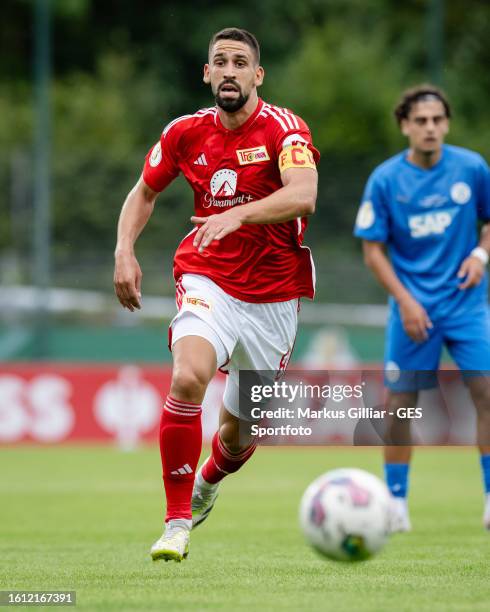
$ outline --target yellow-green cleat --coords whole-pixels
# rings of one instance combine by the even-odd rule
[[[164,533],[153,545],[150,552],[151,556],[154,561],[159,560],[172,561],[180,562],[188,556],[189,550],[189,544],[190,534],[188,529],[181,527],[167,527]]]

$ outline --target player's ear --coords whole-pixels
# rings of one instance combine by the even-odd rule
[[[210,75],[209,64],[205,64],[204,67],[203,76],[203,80],[205,84],[209,84],[210,82]]]
[[[256,69],[255,76],[255,86],[259,86],[262,85],[265,76],[265,72],[263,67],[259,65]]]
[[[408,122],[406,119],[402,119],[401,123],[400,124],[400,129],[403,135],[408,137],[409,135]]]

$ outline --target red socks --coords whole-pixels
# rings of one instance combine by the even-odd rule
[[[162,412],[160,424],[160,448],[163,471],[163,477],[167,501],[166,522],[172,519],[192,519],[191,504],[191,499],[196,469],[201,451],[202,443],[201,406],[197,404],[176,400],[169,395]]]
[[[254,443],[238,454],[233,454],[228,451],[223,444],[219,436],[219,431],[213,436],[212,447],[212,453],[203,466],[202,475],[205,481],[211,484],[214,484],[220,481],[228,474],[238,471],[243,464],[251,457],[256,447],[256,443]]]
[[[163,471],[163,477],[167,501],[166,522],[173,519],[192,519],[191,500],[195,474],[202,446],[201,406],[197,404],[176,400],[169,395],[163,408],[160,424],[160,448]],[[217,431],[213,438],[212,445],[212,453],[203,466],[202,475],[205,481],[212,484],[217,483],[228,474],[235,472],[251,457],[256,447],[255,442],[238,454],[232,454],[224,446]]]

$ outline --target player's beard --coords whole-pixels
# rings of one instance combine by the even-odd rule
[[[249,98],[249,95],[244,95],[241,89],[234,82],[234,86],[238,88],[237,89],[239,94],[237,98],[233,99],[224,99],[220,97],[220,91],[218,90],[215,96],[216,104],[226,112],[233,113],[238,111],[245,105]]]

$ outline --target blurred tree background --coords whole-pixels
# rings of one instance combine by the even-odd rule
[[[351,302],[384,301],[383,293],[363,270],[358,244],[350,234],[364,183],[375,165],[405,146],[392,117],[392,109],[402,89],[431,77],[431,13],[437,0],[272,0],[240,5],[222,0],[163,1],[52,0],[52,135],[53,285],[112,291],[112,268],[116,221],[123,199],[138,177],[146,153],[170,119],[214,103],[201,77],[211,34],[231,24],[251,30],[260,40],[266,79],[260,94],[269,102],[291,108],[309,123],[315,143],[322,153],[318,207],[305,241],[313,247],[318,271],[318,297],[324,301]],[[33,0],[3,0],[0,27],[0,282],[14,284],[32,283],[32,150],[34,111],[33,96]],[[490,117],[487,107],[487,94],[490,89],[490,3],[480,0],[440,0],[443,43],[438,52],[443,61],[439,77],[453,104],[454,118],[449,141],[474,149],[490,159]],[[173,250],[189,227],[193,197],[181,178],[160,198],[157,210],[138,243],[137,251],[145,273],[144,292],[172,294],[171,266]]]

